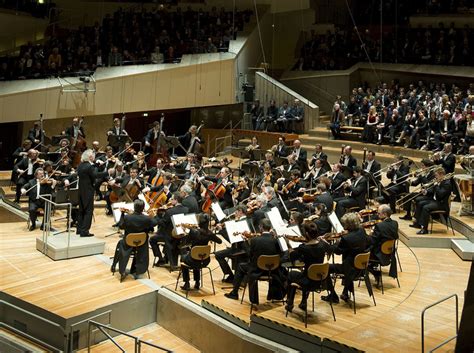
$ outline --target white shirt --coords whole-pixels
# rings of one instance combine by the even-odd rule
[[[38,179],[35,181],[37,182],[36,187],[36,198],[39,199],[40,193],[40,180]]]
[[[348,166],[349,160],[349,156],[346,155],[344,158],[344,163],[342,163],[346,166]]]
[[[73,127],[74,131],[74,136],[76,139],[79,133],[79,128],[76,126]]]
[[[28,160],[28,166],[27,173],[28,175],[32,175],[33,173],[33,163],[31,159],[29,157]]]
[[[444,131],[448,131],[448,120],[444,120]]]
[[[365,170],[366,172],[370,172],[371,167],[374,161],[375,160],[370,160],[372,161],[367,161],[367,164]]]
[[[294,150],[297,160],[299,158],[300,150],[300,148],[296,149]]]

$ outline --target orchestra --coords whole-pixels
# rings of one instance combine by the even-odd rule
[[[151,233],[148,242],[155,257],[154,266],[168,266],[172,271],[181,268],[184,283],[181,288],[187,291],[191,289],[189,270],[193,270],[196,290],[200,288],[200,271],[190,254],[189,247],[226,241],[227,246],[213,253],[224,275],[222,282],[232,284],[232,290],[226,294],[227,298],[238,299],[240,285],[247,275],[251,302],[258,304],[256,277],[261,274],[256,264],[259,255],[280,255],[283,263],[303,262],[300,270],[280,268],[269,290],[269,298],[280,299],[287,294],[286,310],[292,312],[295,295],[294,282],[304,289],[299,309],[305,310],[309,291],[314,284],[308,281],[306,274],[310,265],[324,262],[325,257],[333,254],[342,255],[342,263],[330,264],[330,275],[345,275],[344,287],[340,297],[336,294],[332,281],[328,281],[329,294],[321,299],[337,303],[340,299],[347,301],[352,290],[354,256],[371,248],[371,257],[386,265],[392,260],[380,251],[383,240],[398,239],[398,222],[391,218],[397,207],[406,210],[402,220],[414,220],[411,226],[418,229],[418,234],[427,234],[430,212],[434,210],[449,210],[449,199],[453,191],[452,179],[456,161],[450,142],[430,158],[422,159],[420,168],[412,171],[413,161],[398,155],[394,162],[383,168],[374,151],[365,149],[361,166],[352,154],[352,147],[343,145],[340,158],[332,164],[322,145],[318,143],[308,161],[308,155],[300,140],[295,140],[290,147],[282,134],[270,150],[256,153],[261,147],[254,136],[246,148],[248,160],[242,163],[254,164],[253,175],[247,175],[244,168],[231,169],[232,160],[226,158],[205,160],[200,151],[204,141],[200,134],[200,126],[192,125],[186,134],[177,138],[185,151],[185,157],[171,156],[171,151],[156,141],[167,138],[160,122],[155,122],[144,138],[143,148],[134,149],[138,144],[129,140],[118,146],[101,147],[98,141],[91,143],[92,149],[87,149],[82,119],[74,118],[72,125],[64,131],[65,138],[60,140],[59,148],[53,147],[58,157],[46,153],[46,161],[27,139],[14,153],[15,164],[13,171],[17,192],[15,201],[19,203],[21,195],[28,195],[31,231],[35,231],[38,209],[45,205],[39,195],[54,194],[55,190],[79,186],[79,209],[72,212],[73,226],[77,227],[77,234],[83,237],[94,236],[90,231],[94,209],[94,199],[105,200],[105,214],[111,216],[123,203],[132,205],[133,214],[122,214],[113,225],[125,230],[125,234],[140,230]],[[298,234],[283,235],[289,248],[282,251],[274,225],[269,220],[269,213],[276,209],[287,226],[297,226]],[[130,250],[121,239],[117,245],[111,271],[119,265],[120,277],[124,276]],[[176,235],[175,215],[196,215],[197,223],[181,236]],[[246,222],[249,231],[241,234],[241,241],[235,242],[227,228],[228,222]],[[148,248],[143,247],[133,266],[135,275],[143,274],[148,265]],[[124,127],[124,119],[115,118],[106,136],[129,136]],[[367,140],[375,140],[379,129],[390,129],[390,122],[383,128],[374,111],[373,127],[366,131]],[[420,144],[417,133],[428,134],[418,122],[413,128],[406,124],[407,137],[414,138],[413,143]],[[469,145],[469,154],[461,158],[461,165],[471,171],[474,149]],[[335,234],[331,216],[341,220],[344,231]],[[372,195],[370,191],[378,191],[380,197],[373,201],[378,208],[368,202]],[[375,267],[368,267],[378,283],[380,276]],[[225,218],[218,220],[216,207],[222,209]],[[38,140],[36,125],[29,137]],[[285,280],[289,284],[286,292],[282,284]],[[218,173],[208,171],[218,167]],[[259,112],[258,123],[264,114]]]

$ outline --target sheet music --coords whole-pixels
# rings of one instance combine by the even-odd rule
[[[138,199],[143,200],[145,204],[144,209],[145,212],[149,210],[150,207],[143,193],[141,193],[138,195]]]
[[[273,207],[270,211],[266,212],[266,216],[270,221],[274,229],[278,227],[284,226],[285,227],[286,226],[286,222],[283,219],[278,208],[277,207]]]
[[[247,220],[243,219],[245,220],[237,221],[233,221],[233,220],[226,222],[225,223],[226,228],[229,239],[231,244],[232,244],[244,241],[244,239],[241,234],[245,232],[250,232],[251,233]],[[238,232],[240,234],[236,235],[233,234]]]
[[[184,235],[185,233],[185,229],[181,227],[176,227],[176,225],[185,223],[188,224],[198,225],[198,221],[196,215],[197,214],[177,214],[171,216],[173,225],[175,227],[176,231],[176,235]]]
[[[287,251],[288,249],[288,245],[285,238],[286,235],[297,236],[301,236],[300,228],[296,225],[291,226],[283,225],[282,226],[276,227],[274,229],[278,237],[277,239],[279,244],[282,251]],[[289,241],[290,245],[293,249],[298,247],[301,243],[293,241]]]
[[[211,207],[215,214],[219,222],[226,218],[226,214],[223,211],[221,207],[218,202],[215,202],[211,204]]]
[[[337,216],[335,213],[336,212],[332,212],[328,217],[329,220],[335,230],[336,233],[340,233],[340,232],[344,231],[344,229]]]
[[[111,205],[112,209],[112,211],[115,223],[117,223],[120,221],[122,213],[120,209],[123,208],[123,209],[127,209],[133,211],[134,209],[133,203],[120,202],[116,202]]]

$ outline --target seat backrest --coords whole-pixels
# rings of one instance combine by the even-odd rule
[[[370,252],[365,252],[367,253],[361,253],[357,255],[356,256],[354,260],[354,267],[358,270],[363,270],[367,268],[369,261],[370,256]]]
[[[279,266],[280,262],[280,256],[278,255],[260,255],[257,260],[257,265],[259,269],[266,271],[271,271],[275,269]]]
[[[140,233],[130,233],[125,236],[125,240],[126,244],[130,247],[138,247],[143,245],[146,241],[147,235],[144,231]]]
[[[327,263],[324,263],[320,264],[313,264],[309,266],[307,273],[307,275],[310,280],[317,281],[322,281],[327,278],[329,269],[329,264]]]
[[[381,249],[382,253],[386,255],[390,255],[393,252],[395,244],[395,240],[393,238],[392,240],[388,240],[383,243],[382,242]]]
[[[195,246],[191,248],[191,258],[197,261],[203,261],[209,258],[210,257],[211,247],[210,245],[202,245],[198,246]]]

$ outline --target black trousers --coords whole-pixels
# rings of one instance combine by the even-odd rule
[[[340,218],[346,213],[346,209],[349,208],[359,206],[359,203],[354,198],[348,197],[342,197],[344,198],[335,199],[336,203],[336,207],[335,212],[339,219]]]
[[[149,242],[153,252],[154,256],[159,258],[160,262],[164,260],[163,256],[159,248],[158,243],[164,243],[164,250],[165,256],[169,261],[171,266],[175,267],[177,266],[179,251],[178,247],[179,243],[179,240],[172,237],[172,236],[162,232],[158,232],[158,233],[150,237]]]
[[[36,225],[37,215],[37,210],[40,208],[44,208],[45,204],[44,205],[44,201],[40,200],[36,200],[34,201],[30,200],[29,203],[28,210],[31,223],[32,227]],[[44,217],[43,219],[42,226],[44,223]]]
[[[249,295],[250,302],[254,304],[259,304],[258,287],[258,283],[257,279],[260,273],[261,272],[249,274],[249,270],[250,264],[247,262],[244,263],[240,263],[237,268],[233,283],[233,291],[237,293],[243,280],[246,275],[248,279]]]
[[[189,267],[184,266],[181,267],[182,275],[184,283],[185,282],[189,282],[190,278],[190,270],[189,268],[190,266],[193,271],[193,275],[194,281],[199,282],[200,282],[200,269],[206,267],[210,262],[210,258],[203,262],[197,261],[196,261],[192,258],[190,252],[189,252],[182,256],[181,261],[188,265]]]
[[[405,203],[404,207],[403,208],[408,213],[406,214],[411,216],[412,206],[412,201]],[[432,198],[422,195],[417,197],[414,200],[415,204],[416,204],[424,200],[429,200]],[[415,193],[410,193],[409,196],[406,197],[405,200],[409,199],[415,196]]]
[[[434,200],[428,200],[430,199],[419,202],[417,205],[417,209],[415,215],[418,224],[424,228],[426,230],[428,226],[430,216],[430,212],[438,210],[444,210],[444,207],[438,202]]]
[[[29,181],[33,178],[33,175],[30,176],[26,175],[26,171],[22,176],[18,177],[16,183],[16,190],[15,201],[19,201],[21,196],[21,188]]]
[[[295,283],[299,285],[303,288],[302,295],[301,304],[306,304],[309,293],[305,288],[309,281],[307,277],[303,272],[299,271],[290,271],[288,274],[288,286],[287,305],[292,307],[293,305],[296,292],[296,288],[290,284]]]
[[[85,235],[89,234],[89,231],[91,226],[93,214],[94,206],[94,194],[93,192],[88,195],[84,195],[80,194],[79,197],[79,208],[78,217],[77,234],[81,235]]]

